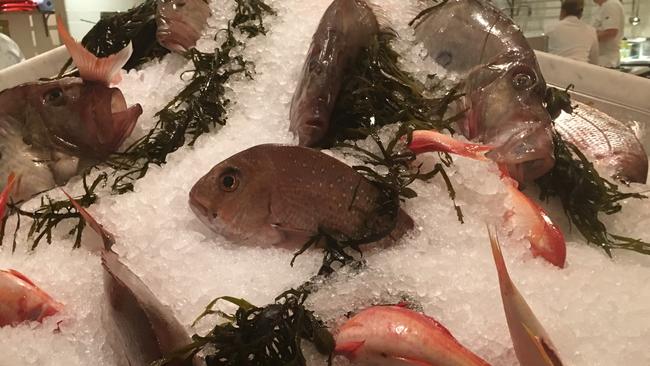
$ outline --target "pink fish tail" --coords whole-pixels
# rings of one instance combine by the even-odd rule
[[[412,140],[408,147],[412,151],[417,154],[427,152],[443,152],[450,153],[478,160],[488,160],[483,154],[491,149],[490,146],[478,144],[463,142],[433,130],[425,131],[414,131]]]

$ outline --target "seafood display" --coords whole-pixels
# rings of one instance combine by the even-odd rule
[[[533,51],[517,26],[491,2],[483,0],[451,0],[434,7],[416,22],[416,36],[428,52],[428,56],[447,71],[457,75],[464,81],[464,96],[461,109],[467,109],[466,117],[459,122],[459,128],[465,137],[495,147],[488,156],[498,162],[507,165],[510,175],[521,183],[530,182],[548,172],[554,164],[551,120],[543,105],[546,85]]]
[[[0,365],[263,366],[369,365],[376,366],[574,366],[644,365],[650,363],[647,347],[650,292],[650,203],[646,198],[647,154],[631,122],[616,120],[580,103],[570,114],[568,90],[548,89],[531,47],[513,21],[488,0],[227,0],[148,0],[128,12],[104,18],[90,33],[88,49],[73,39],[58,18],[59,36],[70,52],[75,69],[63,68],[60,75],[0,92],[0,269],[0,312]],[[565,99],[558,119],[549,105],[549,93]],[[557,191],[583,190],[568,207]],[[142,47],[146,34],[157,37],[155,56]]]

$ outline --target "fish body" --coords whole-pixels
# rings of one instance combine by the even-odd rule
[[[445,327],[433,319],[425,315],[400,306],[374,306],[364,310],[357,314],[342,325],[335,335],[336,344],[335,353],[344,355],[351,360],[353,364],[379,366],[489,366],[489,364],[462,346]]]
[[[32,281],[20,272],[13,270],[0,270],[0,328],[8,325],[14,326],[27,321],[36,321],[40,322],[46,317],[51,316],[57,313],[62,309],[62,305],[54,300],[46,293],[35,285]]]
[[[340,240],[358,240],[369,234],[375,234],[394,229],[391,235],[394,239],[413,226],[413,221],[400,209],[396,217],[388,213],[379,213],[386,199],[377,187],[356,171],[342,162],[319,151],[299,146],[264,144],[240,152],[218,164],[196,183],[190,193],[190,205],[199,218],[218,233],[233,241],[261,245],[302,245],[311,237],[323,231]]]
[[[462,100],[462,109],[467,111],[466,118],[459,122],[459,129],[468,139],[496,147],[487,155],[492,159],[507,166],[511,176],[521,182],[530,182],[548,172],[554,165],[551,119],[543,104],[546,89],[546,85],[533,51],[520,30],[511,20],[490,2],[482,0],[450,0],[433,7],[419,19],[416,28],[416,39],[423,44],[430,57],[446,70],[464,80],[465,96]]]
[[[143,110],[139,104],[129,107],[121,91],[109,85],[120,80],[119,73],[122,65],[127,62],[131,54],[131,44],[117,54],[104,58],[97,58],[86,50],[71,37],[59,21],[59,33],[79,70],[82,78],[68,77],[53,81],[27,83],[0,92],[0,182],[5,182],[12,171],[20,177],[12,194],[13,201],[20,201],[64,183],[89,166],[104,159],[117,150],[132,131]]]
[[[562,366],[563,364],[556,349],[547,333],[513,282],[508,273],[498,240],[495,234],[491,230],[489,232],[493,257],[496,266],[503,305],[516,356],[521,365],[532,366]]]
[[[299,145],[312,147],[320,145],[327,134],[330,124],[330,118],[339,95],[346,73],[354,63],[362,49],[370,44],[372,37],[379,32],[379,23],[370,5],[365,0],[334,0],[325,12],[313,37],[302,71],[300,80],[292,100],[290,111],[290,130],[299,137]]]
[[[207,24],[207,20],[211,14],[207,1],[203,0],[157,0],[157,8],[156,17],[157,29],[156,36],[159,43],[164,47],[174,52],[183,52],[193,48],[200,37],[203,29]]]
[[[577,146],[590,160],[603,169],[613,177],[628,182],[646,183],[648,171],[648,159],[645,149],[631,126],[583,103],[573,102],[577,106],[572,114],[562,113],[555,121],[555,128],[563,138]]]

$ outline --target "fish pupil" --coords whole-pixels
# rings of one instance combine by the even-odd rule
[[[51,104],[56,106],[60,106],[64,104],[65,100],[64,99],[63,91],[59,88],[57,88],[50,91],[45,94],[44,99],[47,104]]]

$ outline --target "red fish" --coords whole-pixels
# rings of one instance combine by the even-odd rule
[[[0,270],[0,327],[8,325],[14,326],[27,321],[36,321],[40,322],[45,318],[53,315],[57,313],[62,309],[63,305],[52,299],[49,295],[39,288],[28,278],[20,272],[11,269],[9,270]]]
[[[517,181],[509,176],[506,169],[501,166],[501,179],[507,188],[512,205],[512,214],[507,218],[514,221],[516,225],[527,228],[526,236],[531,245],[531,252],[536,256],[540,256],[558,267],[564,267],[566,256],[566,245],[564,237],[560,229],[554,225],[546,212],[536,203],[519,190]],[[449,136],[435,131],[415,131],[409,148],[417,154],[427,152],[445,152],[459,155],[482,161],[490,160],[483,154],[490,150],[489,146],[463,142],[456,140]]]
[[[343,355],[356,364],[362,365],[385,366],[489,366],[488,363],[461,345],[445,327],[435,320],[425,315],[400,306],[373,306],[358,313],[339,328],[335,336],[336,344],[335,353]]]

